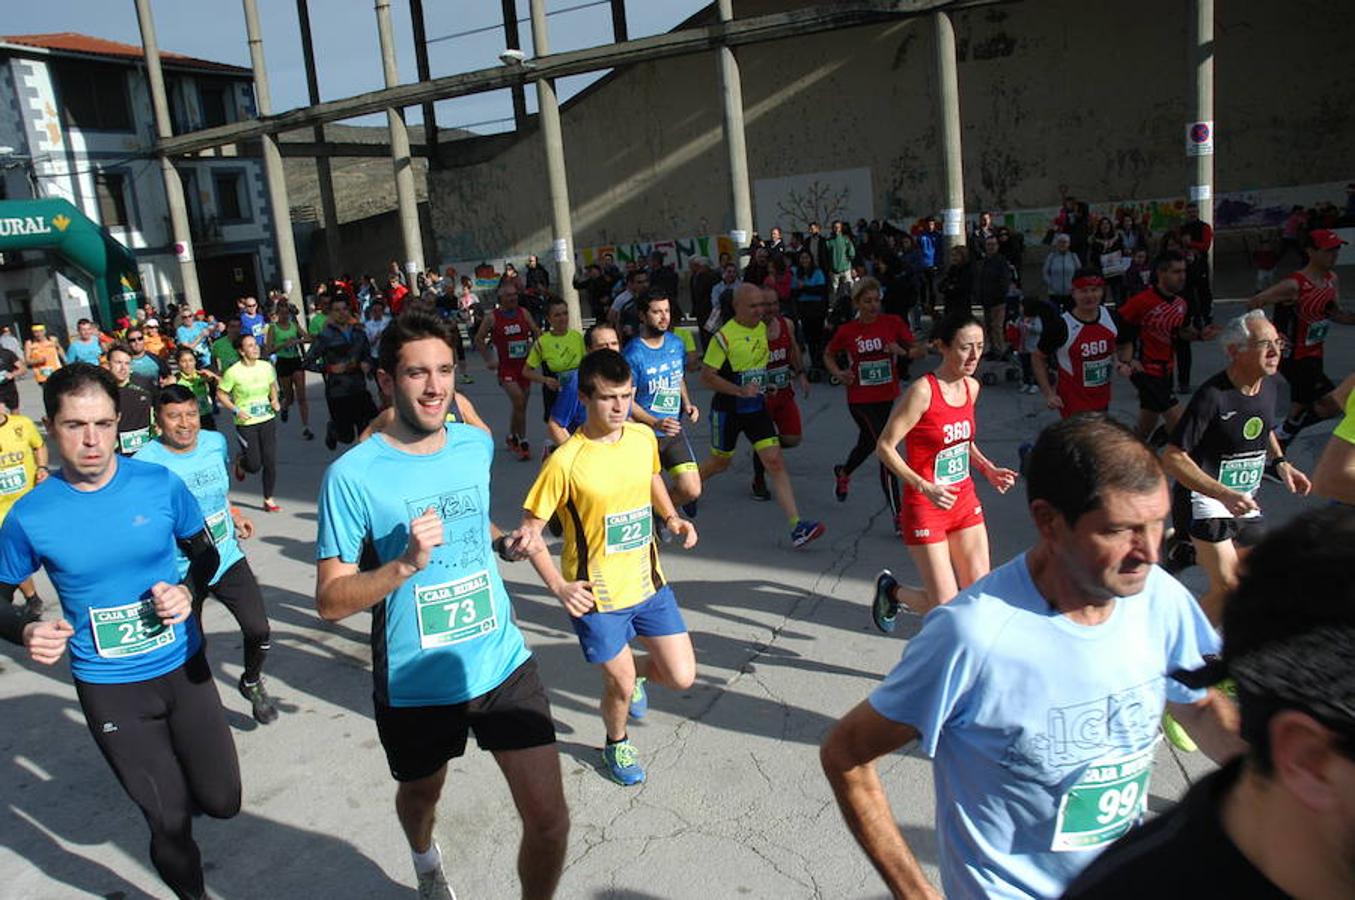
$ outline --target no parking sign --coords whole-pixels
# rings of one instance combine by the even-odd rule
[[[1214,154],[1214,122],[1210,120],[1190,123],[1186,126],[1186,155],[1192,157],[1210,155]]]

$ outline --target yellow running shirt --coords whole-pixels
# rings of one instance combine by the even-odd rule
[[[632,607],[651,597],[665,583],[654,538],[651,504],[652,477],[661,470],[656,439],[652,428],[628,421],[619,440],[612,444],[591,440],[580,430],[549,456],[523,504],[528,513],[545,521],[557,512],[565,530],[560,571],[568,581],[591,581],[600,613]]]
[[[12,506],[33,487],[36,470],[36,450],[44,445],[44,441],[35,424],[27,417],[11,413],[0,426],[0,521],[3,521]]]
[[[276,374],[273,365],[264,360],[258,360],[252,365],[247,365],[242,361],[236,363],[226,370],[220,381],[220,389],[227,393],[236,407],[235,423],[239,425],[250,425],[259,424],[273,418],[275,414],[270,401],[270,389],[276,381]]]
[[[558,336],[550,332],[542,333],[528,355],[526,365],[534,368],[543,373],[557,376],[578,368],[585,352],[583,336],[578,331],[568,330],[564,335]],[[541,368],[544,361],[545,369]]]
[[[1344,417],[1335,430],[1333,434],[1349,443],[1355,444],[1355,389],[1348,394],[1344,409]]]

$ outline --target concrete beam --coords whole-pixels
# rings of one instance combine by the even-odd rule
[[[685,29],[649,37],[539,57],[522,66],[500,66],[436,78],[429,81],[395,86],[257,119],[223,125],[161,140],[155,149],[163,154],[180,155],[262,136],[440,100],[533,83],[542,78],[552,79],[730,47],[753,44],[925,15],[938,10],[951,10],[1006,4],[1014,0],[847,0],[828,6],[816,6]]]
[[[279,149],[283,158],[390,158],[391,151],[389,143],[373,143],[298,141],[279,142]],[[426,145],[411,143],[411,157],[428,157],[432,154]]]

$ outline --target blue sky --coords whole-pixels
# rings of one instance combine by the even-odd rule
[[[383,87],[373,0],[309,0],[322,100],[329,100]],[[151,0],[161,49],[244,66],[250,65],[242,5],[238,0]],[[424,0],[426,31],[430,44],[430,67],[433,77],[493,66],[504,46],[502,29],[439,42],[438,37],[501,23],[499,0]],[[0,28],[5,35],[73,31],[139,45],[140,41],[133,0],[43,0],[39,3],[8,3]],[[295,0],[258,0],[274,112],[308,104]],[[572,11],[590,0],[547,0],[552,52],[594,46],[611,40],[611,13],[606,3]],[[436,109],[440,126],[474,125],[476,132],[511,129],[512,103],[506,90],[441,102]],[[701,0],[627,0],[627,17],[631,38],[668,31],[708,3]],[[408,0],[392,0],[401,81],[416,80]],[[559,81],[562,99],[580,90],[598,76],[577,76]],[[520,28],[524,52],[531,56],[530,24],[523,21]],[[529,0],[516,0],[520,19],[529,16]],[[385,124],[382,116],[358,120],[356,124]],[[526,91],[529,111],[535,111],[535,91]],[[412,122],[422,119],[418,108],[406,111]],[[509,122],[478,124],[507,117]]]

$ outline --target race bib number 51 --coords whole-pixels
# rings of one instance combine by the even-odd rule
[[[1109,844],[1131,829],[1146,811],[1149,785],[1156,742],[1146,749],[1122,758],[1090,765],[1060,802],[1051,849],[1057,852],[1090,850]]]
[[[90,621],[97,653],[100,657],[114,659],[144,654],[174,642],[175,633],[173,628],[165,625],[156,615],[152,603],[148,600],[116,607],[90,608]]]
[[[490,633],[498,627],[497,617],[494,611],[491,582],[487,571],[482,571],[470,576],[446,583],[424,586],[416,585],[414,590],[421,648],[426,649],[464,642]]]

